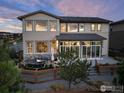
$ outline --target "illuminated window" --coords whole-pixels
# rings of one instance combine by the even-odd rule
[[[28,20],[27,22],[26,20],[26,31],[32,31],[33,30],[33,26],[32,21]]]
[[[61,32],[66,32],[66,23],[61,23]]]
[[[97,27],[98,31],[101,31],[101,24],[98,24],[98,29]]]
[[[94,31],[95,31],[95,24],[91,24],[91,30]]]
[[[36,21],[35,26],[36,31],[47,31],[47,29],[48,21],[44,20],[40,21],[42,20],[38,21]]]
[[[84,30],[84,24],[79,24],[79,32],[83,32]]]
[[[41,53],[48,52],[48,46],[47,41],[40,41],[36,42],[36,49],[37,53]]]
[[[52,20],[54,21],[49,21],[50,29],[50,31],[57,31],[57,21]]]
[[[54,52],[57,53],[57,44],[56,40],[52,40],[51,43],[51,52],[53,48],[54,50]]]
[[[69,23],[68,26],[68,32],[78,32],[78,24],[74,23]]]
[[[84,58],[96,58],[101,57],[101,42],[99,41],[83,41],[82,44],[83,49],[82,56]]]
[[[93,31],[97,31],[95,32],[100,31],[101,31],[101,24],[91,24],[91,30]]]
[[[26,42],[27,46],[27,53],[30,53],[30,55],[33,51],[32,45],[32,41],[28,41]]]

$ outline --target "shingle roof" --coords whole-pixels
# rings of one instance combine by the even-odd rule
[[[76,34],[78,33],[70,33],[66,34],[68,33],[63,34],[65,33],[61,34],[57,36],[56,35],[57,40],[62,41],[69,41],[67,40],[72,41],[83,41],[81,40],[89,41],[99,41],[107,39],[97,34],[93,34],[81,33]]]
[[[116,22],[111,23],[111,25],[120,24],[124,24],[124,19]]]
[[[58,18],[60,17],[53,14],[42,10],[39,10],[31,13],[30,13],[17,17],[19,20],[23,20],[22,19],[27,17],[30,16],[40,13],[42,13],[56,18]]]
[[[104,19],[103,18],[95,17],[72,17],[66,16],[68,17],[60,17],[60,22],[69,22],[73,23],[71,22],[76,23],[83,23],[81,22],[86,23],[90,23],[88,22],[93,23],[108,23],[112,21]]]
[[[112,21],[104,19],[96,17],[77,17],[63,16],[58,16],[48,12],[46,11],[40,10],[38,11],[34,11],[36,12],[29,13],[25,15],[19,16],[18,19],[21,20],[29,16],[36,15],[34,14],[42,13],[56,18],[60,19],[60,22],[70,22],[73,23],[71,22],[76,23],[82,23],[80,22],[87,23],[109,23]]]

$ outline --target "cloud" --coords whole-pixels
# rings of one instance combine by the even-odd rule
[[[124,10],[123,12],[124,4],[124,0],[89,0],[0,0],[0,31],[8,31],[6,30],[13,32],[14,30],[14,32],[18,31],[21,32],[21,22],[16,19],[17,16],[20,16],[24,14],[38,10],[44,10],[52,13],[58,15],[76,16],[93,16],[102,17],[108,19],[117,19],[115,20],[119,19],[124,18]]]
[[[16,19],[12,19],[0,18],[0,32],[4,32],[2,31],[9,32],[17,32],[15,33],[19,32],[22,32],[21,22],[20,21]]]
[[[108,12],[108,10],[109,10],[107,6],[106,8],[104,3],[93,2],[96,0],[62,0],[57,4],[57,8],[61,11],[66,15],[77,16],[99,16],[104,14]]]
[[[9,25],[6,27],[12,30],[22,30],[21,26],[13,25]]]
[[[0,32],[8,32],[21,33],[22,29],[20,26],[16,25],[13,25],[9,24],[5,26],[3,27],[5,28],[0,28]]]
[[[26,12],[18,11],[20,10],[15,10],[8,8],[0,6],[0,17],[6,18],[9,19],[7,18],[11,19],[9,18],[15,18],[20,15],[24,14]]]

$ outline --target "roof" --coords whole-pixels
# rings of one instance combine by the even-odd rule
[[[68,22],[75,23],[110,23],[112,21],[101,18],[97,17],[72,17],[66,16],[68,17],[60,17],[60,22],[65,22],[70,23]]]
[[[90,41],[99,41],[107,39],[97,34],[93,34],[81,33],[76,34],[78,33],[67,33],[69,34],[65,33],[63,33],[61,34],[57,36],[56,35],[57,40],[62,41],[69,41],[67,40],[72,41],[83,41],[81,40]]]
[[[40,13],[42,13],[56,18],[58,18],[60,17],[53,14],[46,11],[40,10],[30,13],[17,17],[19,20],[23,20],[22,19],[27,17],[30,16]]]
[[[111,25],[122,24],[124,24],[124,19],[111,23]]]
[[[37,11],[23,15],[18,17],[19,20],[21,20],[29,16],[36,15],[34,14],[42,13],[56,18],[60,19],[60,22],[67,22],[70,23],[68,22],[75,23],[109,23],[112,21],[101,18],[95,17],[78,17],[64,16],[58,16],[53,14],[46,11],[40,10],[39,10]]]

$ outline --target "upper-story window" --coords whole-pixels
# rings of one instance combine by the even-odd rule
[[[48,21],[46,20],[39,20],[35,22],[35,30],[38,31],[47,31],[48,29]]]
[[[101,27],[103,25],[99,24],[91,24],[91,31],[97,31],[95,32],[100,31],[102,30]]]
[[[68,26],[68,32],[78,32],[78,24],[74,23],[69,23]]]
[[[98,31],[101,31],[101,24],[98,24],[97,29],[98,27]]]
[[[66,23],[61,23],[61,32],[66,32]]]
[[[91,24],[91,30],[94,31],[95,31],[95,27],[96,25],[95,24]]]
[[[57,31],[57,21],[53,20],[49,21],[50,32],[51,31]]]
[[[26,26],[26,31],[32,31],[33,29],[33,21],[29,20],[27,20],[26,22],[25,20]]]
[[[79,32],[83,32],[84,30],[84,24],[80,23],[82,24],[79,24]]]

